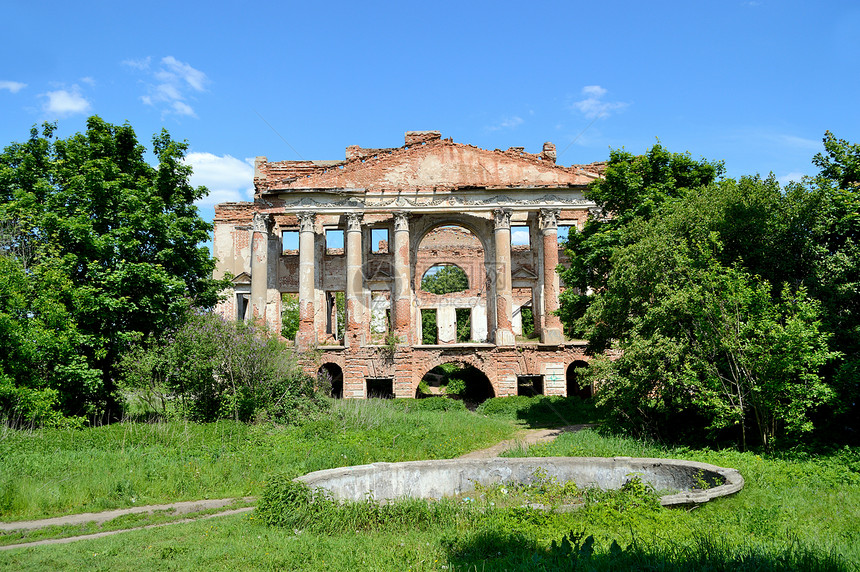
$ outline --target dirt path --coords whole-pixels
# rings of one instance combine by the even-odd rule
[[[474,451],[461,456],[460,459],[479,459],[496,457],[503,452],[521,446],[525,447],[537,444],[551,442],[561,434],[565,432],[574,432],[593,427],[593,424],[579,424],[550,429],[530,429],[524,430],[514,439],[502,441],[488,448]]]
[[[212,499],[135,507],[105,511],[96,513],[83,513],[59,517],[28,521],[6,522],[0,522],[0,531],[29,530],[52,526],[77,525],[95,522],[100,524],[121,516],[133,514],[152,513],[159,511],[172,511],[174,515],[187,514],[225,507],[240,499]],[[255,501],[255,497],[245,497],[240,500],[247,502]]]
[[[30,521],[0,522],[0,531],[31,530],[53,526],[78,525],[95,522],[100,524],[121,516],[133,514],[152,513],[159,511],[172,511],[174,515],[197,513],[203,511],[228,507],[239,499],[230,498],[180,502],[127,508],[94,513],[84,513]],[[589,424],[581,424],[552,429],[532,429],[524,430],[514,439],[506,440],[487,448],[471,452],[461,456],[462,459],[479,459],[496,457],[501,453],[512,448],[550,442],[562,433],[577,431],[594,426]],[[26,547],[68,543],[82,540],[98,538],[135,530],[140,530],[193,522],[199,520],[250,512],[255,507],[243,507],[236,509],[229,509],[219,512],[170,522],[102,532],[84,535],[27,542],[19,544],[0,546],[0,551]],[[254,501],[255,497],[243,497],[241,501],[250,502]]]

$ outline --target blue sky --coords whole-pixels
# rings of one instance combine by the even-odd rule
[[[263,2],[72,2],[5,0],[0,25],[0,48],[6,56],[0,68],[0,145],[25,139],[34,123],[58,120],[60,137],[82,130],[86,116],[96,114],[113,123],[129,122],[146,145],[161,128],[189,142],[196,183],[210,187],[211,196],[201,204],[201,214],[211,221],[213,202],[249,199],[253,156],[264,155],[271,160],[343,158],[345,146],[390,147],[402,145],[406,130],[436,129],[455,141],[492,149],[519,146],[538,153],[544,140],[556,143],[561,165],[605,160],[611,147],[642,153],[659,139],[669,150],[725,161],[728,176],[772,172],[782,181],[816,172],[810,162],[826,129],[843,139],[860,143],[860,3],[853,1],[740,0],[556,2]]]

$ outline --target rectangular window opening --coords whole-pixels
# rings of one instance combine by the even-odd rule
[[[281,298],[282,301],[281,306],[281,335],[288,340],[294,340],[298,331],[300,322],[299,299],[297,293],[282,293]]]
[[[373,228],[371,231],[371,250],[373,254],[389,254],[389,233],[387,228]]]
[[[372,343],[384,343],[385,339],[390,331],[390,292],[387,290],[373,290],[371,293],[371,320],[370,327]]]
[[[530,237],[530,230],[529,226],[512,226],[510,227],[511,237],[511,245],[514,250],[531,250]]]
[[[244,321],[250,318],[248,313],[250,309],[250,294],[246,293],[237,293],[236,305],[237,311],[237,321]]]
[[[544,391],[544,381],[542,375],[517,376],[517,395],[524,396],[530,396],[543,395]]]
[[[437,311],[434,307],[431,309],[421,309],[421,316],[422,338],[422,344],[427,345],[438,345]]]
[[[557,236],[559,245],[566,245],[568,239],[573,228],[575,235],[575,227],[567,225],[560,225],[557,229]]]
[[[282,254],[287,255],[295,255],[299,254],[299,231],[282,231],[281,235],[282,249]]]
[[[346,314],[345,293],[341,291],[331,291],[326,293],[326,334],[330,336],[335,341],[339,341],[343,340]]]
[[[393,389],[393,378],[372,378],[368,377],[366,380],[366,394],[367,398],[393,399],[395,397]]]
[[[456,316],[456,335],[458,343],[467,343],[472,340],[471,319],[471,308],[458,308],[455,310]]]
[[[325,253],[328,255],[344,255],[344,231],[340,229],[325,229],[325,241],[326,249]]]

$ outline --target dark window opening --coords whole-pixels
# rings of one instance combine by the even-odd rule
[[[237,294],[237,321],[244,321],[249,318],[248,314],[250,302],[250,295],[245,293]]]
[[[366,393],[368,398],[373,398],[390,399],[394,398],[393,383],[393,378],[366,378]]]
[[[526,396],[530,396],[543,395],[544,391],[543,375],[531,375],[527,376],[517,376],[517,395]]]

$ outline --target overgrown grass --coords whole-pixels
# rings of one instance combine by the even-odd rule
[[[334,402],[328,415],[294,428],[268,424],[250,425],[225,421],[208,424],[174,422],[117,424],[82,430],[45,429],[30,431],[4,431],[0,437],[0,519],[10,521],[173,501],[258,495],[266,478],[274,472],[295,476],[321,469],[380,461],[398,461],[454,457],[511,436],[513,428],[506,422],[463,411],[409,411],[387,400],[345,400]]]
[[[279,527],[266,526],[255,513],[125,534],[70,544],[0,552],[0,567],[19,570],[66,569],[72,568],[126,570],[154,569],[435,570],[860,570],[860,453],[848,448],[826,455],[784,453],[777,457],[760,457],[753,453],[666,447],[588,430],[562,435],[556,442],[513,453],[519,455],[638,456],[685,458],[739,469],[747,482],[743,492],[691,509],[664,509],[619,496],[599,499],[572,513],[541,511],[520,506],[477,514],[464,500],[440,505],[434,512],[415,502],[386,510],[360,503],[349,514],[324,516]],[[506,437],[512,425],[461,411],[421,412],[384,402],[335,403],[336,416],[298,428],[244,427],[229,424],[197,428],[214,436],[231,428],[238,448],[251,451],[241,458],[253,463],[245,477],[259,479],[273,472],[298,473],[334,465],[338,455],[348,455],[341,464],[383,460],[403,460],[484,446],[498,426]],[[173,446],[182,445],[185,429],[177,425],[158,429],[136,426],[136,431],[174,431]],[[7,434],[0,448],[6,456],[8,439],[37,439],[36,434],[11,437]],[[448,438],[486,442],[456,446],[443,444]],[[203,442],[195,447],[185,444],[185,454],[202,456]],[[427,444],[427,432],[433,432],[441,443]],[[149,450],[138,437],[136,446],[141,454]],[[93,438],[88,444],[98,453],[99,439]],[[222,455],[245,454],[225,447]],[[75,441],[82,456],[86,450],[82,441]],[[3,457],[0,473],[10,472]],[[50,459],[50,446],[42,447]]]

